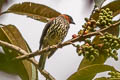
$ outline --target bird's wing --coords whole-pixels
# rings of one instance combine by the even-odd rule
[[[44,30],[43,28],[42,36],[41,37],[40,42],[39,51],[41,49],[44,38],[47,32],[47,31],[52,24],[53,22],[53,20],[50,20],[45,26]]]

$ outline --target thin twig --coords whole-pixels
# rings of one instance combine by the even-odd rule
[[[45,70],[40,71],[40,70],[38,71],[42,72],[40,73],[45,76],[46,80],[55,80],[55,78],[54,77],[49,74],[51,73],[49,73]]]
[[[65,42],[60,44],[61,45],[55,45],[48,47],[45,48],[41,50],[38,50],[30,54],[28,54],[16,57],[18,59],[25,59],[30,58],[35,56],[40,55],[44,52],[54,49],[61,48],[65,46],[73,43],[79,41],[79,42],[84,40],[85,39],[95,35],[100,35],[98,34],[104,32],[109,29],[111,28],[109,27],[114,27],[120,24],[120,21],[116,22],[116,23],[109,26],[100,30],[98,30],[94,32],[88,33],[89,34],[80,35],[77,37],[69,40]]]

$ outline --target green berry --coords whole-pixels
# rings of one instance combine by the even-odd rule
[[[96,25],[100,25],[100,22],[98,21],[97,20]]]
[[[83,32],[83,30],[81,30],[77,33],[80,34],[84,33]]]
[[[106,8],[107,13],[109,11],[111,10],[108,8]]]
[[[87,27],[89,31],[90,30],[93,29],[89,26]]]
[[[110,16],[110,19],[114,18],[112,17],[114,16]]]
[[[95,56],[98,57],[99,57],[99,53],[98,52],[94,52]]]
[[[108,49],[106,49],[106,52],[109,53],[111,51]]]
[[[111,75],[114,75],[115,72],[112,71],[107,74]]]
[[[80,54],[82,53],[82,50],[80,50],[76,51]]]
[[[114,12],[110,11],[108,13],[109,15],[113,15],[111,14]]]
[[[86,26],[84,25],[82,25],[82,28],[86,28]]]
[[[105,14],[101,13],[98,15],[102,16]]]
[[[117,44],[119,42],[116,40],[114,40],[114,43]]]
[[[85,51],[85,56],[87,57],[89,55],[89,51]]]
[[[103,18],[103,16],[99,16],[99,18]]]
[[[105,42],[105,45],[108,46],[111,44],[109,42]]]
[[[103,25],[107,24],[106,23],[106,21],[104,20],[100,23]]]
[[[111,42],[114,40],[112,39],[108,40]]]
[[[103,9],[101,9],[101,12],[104,13],[106,11]]]
[[[87,18],[85,18],[85,21],[88,22],[90,20]]]
[[[107,17],[109,15],[108,12],[106,12],[103,14]]]
[[[108,19],[108,22],[111,23],[112,23],[112,19]]]
[[[107,18],[112,19],[113,17],[114,16],[108,15],[107,14]]]
[[[118,59],[118,56],[114,56],[114,58],[117,62]]]
[[[108,23],[108,26],[112,25],[110,24],[112,23]]]
[[[107,16],[103,16],[103,19],[106,20],[107,18]]]
[[[114,39],[117,39],[117,37],[115,36],[111,37]]]
[[[94,55],[90,55],[90,60],[92,61],[96,60],[95,59]]]
[[[94,50],[94,48],[91,48],[90,51],[93,52]]]
[[[105,39],[102,41],[106,42],[109,40]]]

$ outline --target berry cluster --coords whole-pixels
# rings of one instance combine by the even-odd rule
[[[100,27],[100,29],[102,25],[103,26],[105,27],[111,25],[113,23],[112,20],[113,16],[111,15],[113,14],[112,11],[111,12],[109,8],[105,8],[107,9],[101,9],[101,13],[100,11],[99,16],[97,23],[96,21],[96,25]]]
[[[106,32],[103,36],[100,36],[101,43],[99,44],[94,44],[90,41],[92,40],[86,39],[84,44],[80,46],[81,45],[77,45],[77,51],[78,55],[81,55],[84,54],[82,55],[91,61],[94,61],[98,56],[99,58],[99,55],[101,52],[108,56],[109,57],[111,57],[115,59],[116,60],[118,60],[118,56],[116,55],[118,55],[117,50],[120,49],[120,38],[117,37],[112,35],[112,34]]]
[[[102,40],[103,45],[102,49],[104,53],[107,53],[107,56],[111,56],[112,57],[116,60],[118,60],[118,56],[116,55],[118,55],[117,51],[120,47],[120,38],[116,38],[118,37],[112,35],[112,34],[106,32],[103,37],[102,35],[100,38],[101,42]]]
[[[111,79],[115,79],[113,78],[117,79],[120,79],[120,72],[114,71],[112,71],[108,73],[111,77],[108,78]]]
[[[86,43],[81,46],[79,46],[77,47],[77,51],[78,55],[84,54],[82,55],[91,61],[94,61],[98,56],[99,58],[99,51],[95,45],[92,45],[90,40],[86,40]]]
[[[96,21],[95,20],[91,18],[90,20],[87,18],[85,18],[86,23],[83,25],[82,24],[82,28],[86,29],[84,33],[85,34],[87,34],[87,33],[95,31],[94,29],[96,26]],[[83,32],[83,30],[81,30],[77,33],[80,34],[82,34]]]

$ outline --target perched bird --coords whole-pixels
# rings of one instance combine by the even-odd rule
[[[59,17],[53,18],[50,20],[49,21],[46,25],[44,29],[43,28],[43,32],[40,40],[40,45],[39,49],[43,48],[57,44],[59,44],[63,41],[67,34],[70,26],[70,24],[75,24],[71,16],[64,14],[60,14],[62,15],[57,16]],[[56,50],[56,49],[43,53],[40,57],[39,66],[40,71],[41,70],[43,70],[45,65],[46,60],[47,56],[48,58],[51,57]]]

